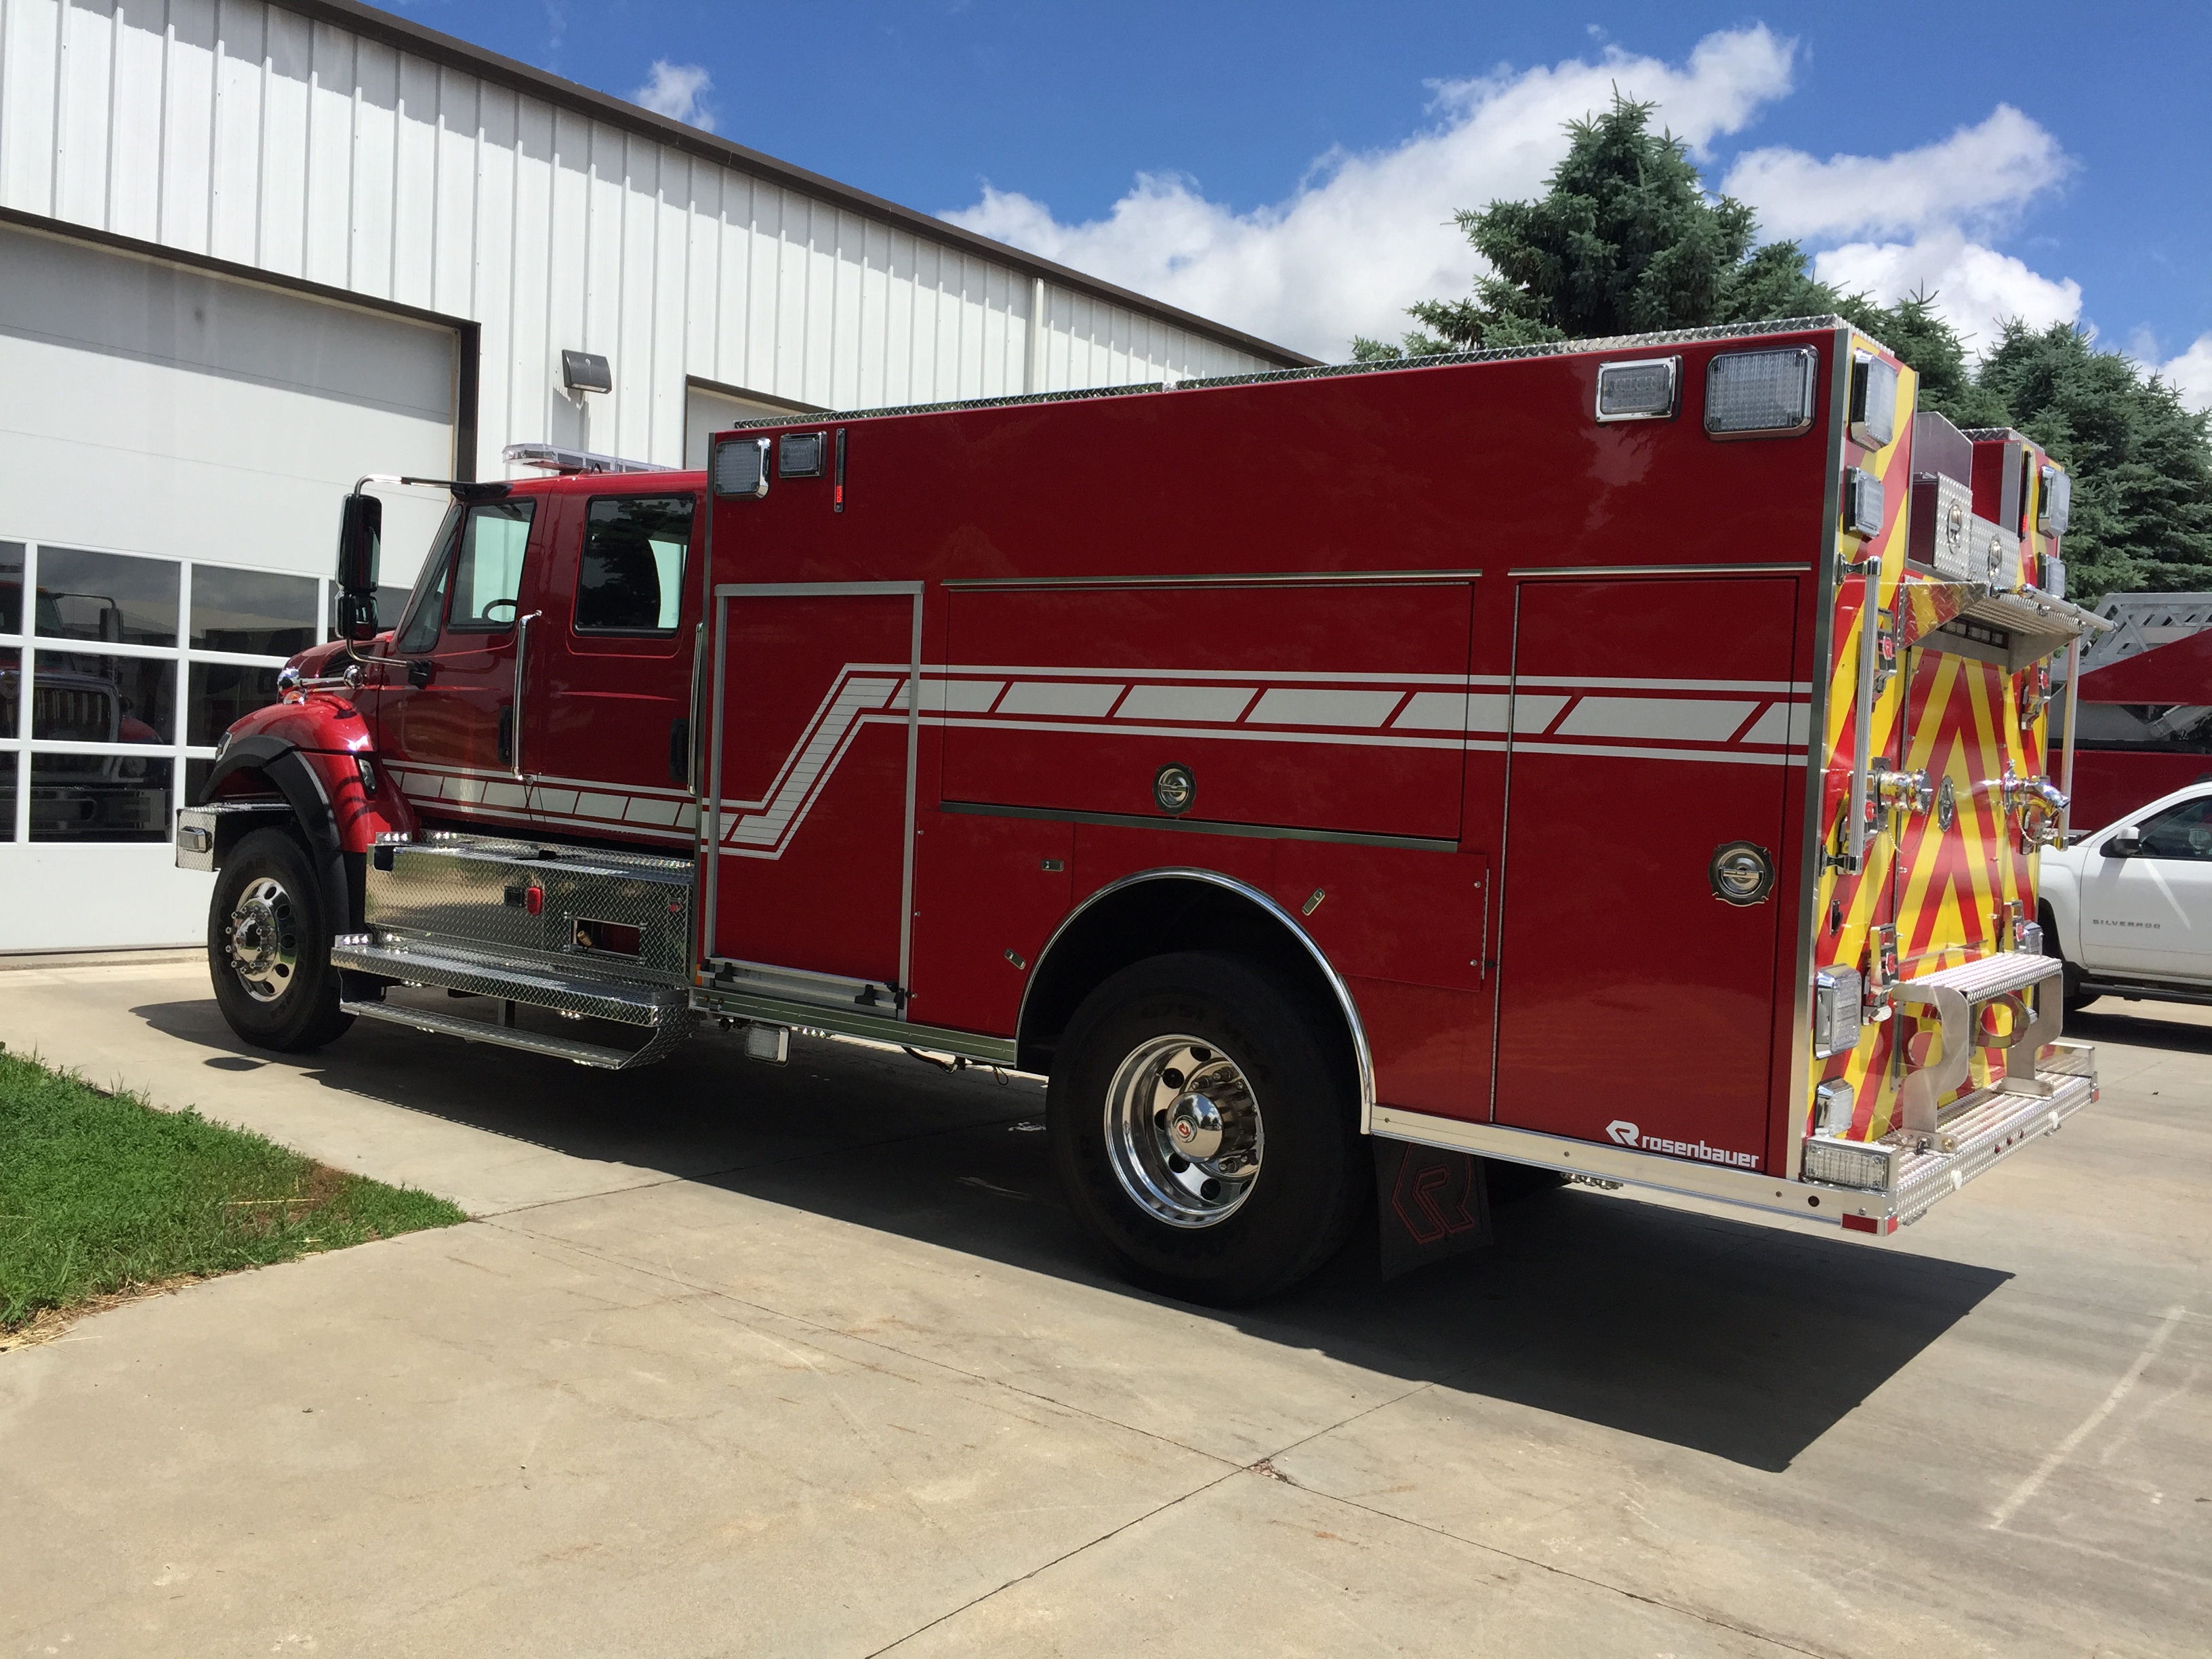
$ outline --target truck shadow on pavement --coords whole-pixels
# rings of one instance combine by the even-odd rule
[[[1778,1473],[2009,1278],[2004,1272],[1572,1188],[1554,1188],[1500,1208],[1493,1247],[1382,1283],[1371,1224],[1311,1282],[1260,1308],[1205,1314],[1249,1334],[1416,1383],[1516,1403]],[[898,1053],[795,1038],[787,1066],[746,1062],[731,1039],[702,1036],[645,1071],[613,1073],[364,1022],[309,1064],[313,1081],[574,1156],[653,1170],[1142,1302],[1178,1306],[1126,1285],[1095,1256],[1058,1193],[1048,1156],[1041,1084],[975,1069],[951,1073]],[[249,1058],[206,1000],[143,1006],[133,1011],[155,1030],[221,1053],[204,1063],[228,1070]]]

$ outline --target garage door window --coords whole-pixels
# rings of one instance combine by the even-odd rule
[[[0,840],[54,842],[167,842],[174,812],[204,779],[224,728],[243,714],[276,700],[276,674],[285,659],[321,637],[322,584],[317,579],[146,555],[27,542],[0,542]]]

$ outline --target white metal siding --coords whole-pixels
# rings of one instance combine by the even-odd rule
[[[1249,354],[879,220],[257,0],[0,0],[0,204],[482,323],[478,471],[495,474],[505,442],[543,438],[676,464],[683,460],[687,375],[831,409],[872,406],[1237,373],[1273,366]],[[574,401],[559,386],[562,348],[606,353],[615,366],[613,393]]]
[[[37,838],[33,805],[44,757],[94,754],[167,766],[172,792],[182,792],[189,762],[212,757],[212,737],[189,735],[190,665],[211,662],[271,670],[280,662],[189,643],[194,581],[206,573],[278,573],[312,579],[319,619],[341,495],[367,470],[441,475],[452,458],[455,335],[447,329],[0,223],[0,543],[38,572],[75,549],[157,562],[178,572],[178,626],[172,647],[106,645],[37,634],[36,602],[25,596],[21,635],[0,634],[0,671],[16,672],[15,720],[0,724],[7,822],[0,824],[0,951],[189,943],[202,933],[211,878],[175,870],[166,837],[140,843]],[[163,665],[173,701],[171,724],[157,741],[100,746],[37,731],[23,687],[115,658]],[[386,492],[387,580],[406,580],[446,503],[427,490]]]

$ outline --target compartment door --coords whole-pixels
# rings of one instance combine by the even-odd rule
[[[918,671],[922,586],[917,583],[717,585],[712,641],[714,720],[708,757],[705,838],[716,850],[709,863],[706,955],[717,961],[798,971],[779,994],[805,993],[806,975],[829,976],[813,993],[842,1001],[880,986],[898,994],[907,983],[917,726],[908,688]]]
[[[1778,951],[1798,896],[1782,842],[1787,787],[1802,787],[1809,687],[1790,681],[1798,593],[1791,577],[1655,577],[1525,583],[1516,601],[1493,1115],[1502,1124],[1760,1168],[1766,1144]],[[1765,901],[1739,907],[1716,898],[1708,872],[1717,849],[1740,841],[1763,849],[1778,877]]]

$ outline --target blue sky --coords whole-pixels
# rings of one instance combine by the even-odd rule
[[[1466,290],[1474,258],[1443,222],[1455,208],[1534,191],[1563,147],[1559,122],[1602,101],[1612,86],[1660,101],[1662,118],[1692,140],[1709,183],[1752,200],[1771,233],[1799,235],[1830,277],[1888,298],[1922,283],[1978,337],[2006,314],[2082,321],[2212,404],[2212,15],[2206,4],[1755,7],[1400,3],[1018,5],[994,0],[877,1],[831,7],[737,0],[408,0],[393,10],[617,95],[639,97],[743,143],[1324,356],[1342,356],[1351,332],[1395,332],[1409,299]]]

